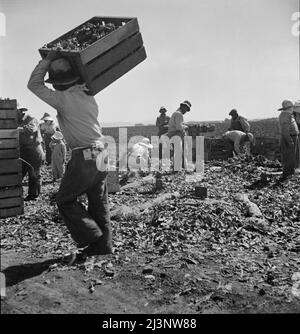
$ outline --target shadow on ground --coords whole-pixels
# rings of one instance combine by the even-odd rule
[[[6,279],[6,285],[8,286],[12,286],[21,282],[25,280],[39,275],[48,270],[50,266],[61,261],[62,260],[57,258],[55,259],[51,259],[38,263],[31,263],[12,266],[9,267],[2,271],[5,275]]]

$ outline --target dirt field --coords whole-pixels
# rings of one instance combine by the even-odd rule
[[[150,175],[144,179],[136,177],[128,181],[142,181],[139,187],[125,188],[119,193],[110,196],[115,253],[108,257],[94,257],[81,264],[66,266],[61,263],[61,256],[76,249],[59,215],[53,197],[59,186],[51,183],[49,169],[44,168],[42,196],[35,202],[26,202],[24,215],[1,220],[1,270],[6,276],[6,299],[1,301],[1,313],[52,313],[145,314],[260,313],[300,313],[299,284],[294,280],[295,274],[300,271],[300,184],[298,175],[282,184],[278,183],[278,165],[258,158],[253,160],[235,160],[207,164],[205,174],[200,184],[208,189],[208,198],[202,200],[195,196],[194,188],[199,182],[196,174],[164,174],[162,179],[164,188],[157,191]],[[236,198],[237,193],[247,194],[252,203],[258,204],[262,217],[250,217],[248,207]],[[269,173],[267,177],[261,177],[262,173]]]

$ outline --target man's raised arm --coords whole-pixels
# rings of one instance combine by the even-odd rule
[[[42,100],[53,107],[57,109],[58,101],[58,96],[57,92],[47,87],[44,82],[44,78],[49,68],[51,62],[56,56],[56,52],[49,52],[46,58],[40,61],[33,71],[30,77],[27,87],[32,92]]]

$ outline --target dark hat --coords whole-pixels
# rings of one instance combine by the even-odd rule
[[[189,101],[186,100],[179,105],[181,106],[185,105],[188,109],[189,112],[190,110],[192,105],[191,104]]]
[[[42,120],[43,120],[47,117],[51,117],[51,115],[49,113],[45,112],[41,119]]]
[[[294,108],[294,104],[290,101],[288,100],[284,100],[282,103],[282,108],[278,109],[278,111],[280,111],[292,108],[293,106]]]
[[[21,107],[19,108],[18,109],[18,110],[24,112],[28,111],[29,110],[25,107]]]
[[[167,109],[163,106],[161,107],[160,108],[159,112],[167,112]]]
[[[229,114],[230,115],[234,115],[238,114],[237,110],[236,109],[232,109]]]
[[[71,65],[67,59],[63,58],[59,58],[54,60],[53,60],[50,65],[48,72],[49,73],[49,77],[45,82],[58,85],[68,85],[76,83],[80,78],[74,71]]]

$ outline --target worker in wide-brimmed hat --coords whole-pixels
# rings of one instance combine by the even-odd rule
[[[90,95],[76,70],[68,60],[62,56],[60,52],[50,50],[45,58],[41,60],[32,73],[28,83],[28,88],[41,99],[56,110],[58,123],[66,143],[72,150],[71,158],[60,185],[56,198],[58,209],[63,219],[79,249],[80,257],[110,254],[112,253],[112,236],[106,178],[107,172],[99,161],[105,148],[104,141],[99,120],[99,109],[94,96]],[[78,203],[77,198],[86,193],[88,197],[88,209]],[[54,89],[47,87],[45,82],[51,84]],[[44,80],[48,71],[49,79]]]
[[[27,108],[23,107],[18,108],[18,125],[20,129],[19,132],[20,157],[22,160],[22,173],[23,179],[28,173],[28,193],[24,200],[27,201],[35,200],[39,195],[41,191],[41,169],[42,163],[44,159],[44,152],[42,146],[42,137],[40,132],[38,120],[29,113]]]
[[[153,146],[150,142],[149,138],[144,137],[144,138],[129,148],[128,153],[128,167],[130,171],[148,171],[149,169],[150,157],[150,153],[153,148]]]
[[[181,103],[179,107],[172,115],[169,122],[167,136],[171,138],[175,137],[182,140],[178,145],[173,145],[174,150],[173,151],[173,163],[174,171],[179,171],[181,168],[186,166],[186,162],[184,158],[183,147],[183,139],[187,132],[188,126],[184,124],[184,115],[191,110],[191,104],[187,99]],[[176,152],[179,146],[181,147],[181,152]],[[180,159],[182,159],[182,163],[180,163]]]
[[[65,90],[74,85],[80,81],[80,78],[76,73],[74,69],[70,63],[66,58],[60,58],[53,60],[50,65],[48,71],[49,76],[47,80],[44,81],[47,83],[51,83],[54,87],[55,89],[64,91]]]
[[[183,138],[185,135],[187,127],[184,123],[184,120],[183,115],[184,115],[191,110],[191,104],[190,102],[186,100],[187,101],[181,102],[179,107],[172,115],[169,122],[168,130],[168,134],[169,138],[173,137],[173,136],[177,135]]]
[[[54,133],[58,128],[54,121],[54,119],[50,114],[46,113],[45,112],[43,116],[41,119],[43,122],[40,126],[41,133],[43,138],[44,145],[44,149],[46,154],[46,164],[49,165],[51,164],[51,150],[49,145],[51,141],[51,137],[52,137]]]
[[[53,178],[53,183],[57,180],[62,178],[64,173],[64,167],[66,160],[66,146],[63,141],[63,134],[59,131],[55,131],[55,132],[51,138],[51,142],[50,142],[49,146],[52,152],[51,161],[52,172]]]
[[[294,104],[288,100],[284,100],[282,103],[282,107],[277,110],[281,112],[279,118],[280,141],[281,153],[281,162],[283,169],[283,171],[281,179],[284,180],[291,175],[295,174],[296,164],[296,159],[297,153],[299,149],[299,144],[298,140],[299,130],[295,118],[293,114],[294,110]]]
[[[159,137],[168,132],[168,125],[170,118],[170,117],[166,115],[167,111],[167,110],[163,105],[159,110],[160,116],[157,117],[156,122],[156,126],[158,131],[157,134]]]

